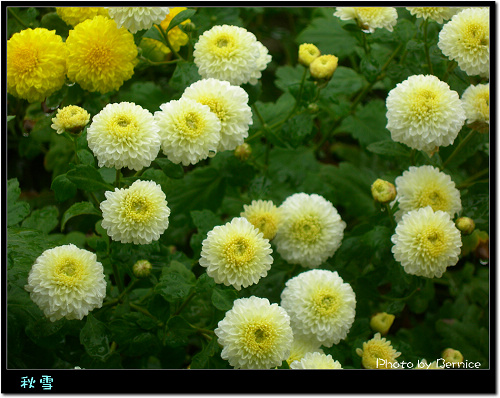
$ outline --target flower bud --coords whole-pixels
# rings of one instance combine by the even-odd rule
[[[442,357],[446,363],[454,364],[458,364],[457,365],[461,362],[463,362],[463,356],[460,351],[452,349],[453,348],[446,348],[442,353]]]
[[[234,155],[239,159],[242,161],[246,161],[250,156],[252,152],[251,146],[247,143],[243,143],[235,148]]]
[[[318,79],[330,79],[333,75],[338,65],[338,58],[333,55],[323,55],[316,58],[311,62],[309,66],[310,72],[313,78]]]
[[[144,278],[149,276],[152,269],[152,267],[151,263],[147,260],[140,260],[135,263],[133,267],[133,271],[134,275],[138,278]]]
[[[70,105],[58,110],[56,116],[52,120],[53,124],[51,126],[59,135],[67,131],[73,134],[79,134],[83,129],[90,121],[90,114],[84,109],[78,106]]]
[[[184,24],[180,25],[185,32],[192,32],[196,29],[196,25],[192,22],[191,21]]]
[[[463,235],[469,235],[473,232],[475,228],[475,224],[474,222],[471,218],[467,217],[461,217],[457,219],[455,223],[457,228],[461,231]]]
[[[311,64],[312,60],[313,61],[321,55],[321,54],[320,50],[313,44],[306,43],[299,45],[298,59],[301,64],[307,67]]]
[[[396,198],[396,190],[395,186],[391,183],[387,181],[381,179],[377,179],[371,186],[371,192],[374,200],[380,203],[384,204],[388,203],[392,201]]]
[[[370,326],[374,331],[379,332],[383,335],[387,334],[395,319],[395,315],[390,314],[383,312],[375,314],[370,321]]]

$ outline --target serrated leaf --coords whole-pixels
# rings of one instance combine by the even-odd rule
[[[176,91],[183,92],[185,89],[187,87],[193,83],[201,79],[201,77],[198,72],[198,67],[194,63],[190,62],[178,62],[173,74],[168,84]]]
[[[110,184],[106,183],[97,169],[89,165],[76,165],[73,169],[68,171],[66,174],[67,178],[79,188],[85,191],[93,192],[103,190],[107,190],[111,191],[115,188]]]
[[[217,286],[212,290],[211,300],[213,305],[218,309],[222,311],[226,311],[230,310],[233,306],[234,301],[239,297],[237,292],[232,289],[224,289]]]
[[[101,217],[101,211],[95,208],[93,204],[89,202],[77,202],[71,206],[68,210],[66,210],[62,217],[61,222],[61,231],[63,231],[67,221],[74,217],[81,215],[92,215]]]
[[[158,283],[155,288],[155,291],[162,295],[168,302],[173,302],[185,299],[188,296],[195,284],[196,276],[181,263],[177,261],[172,261],[168,266],[164,267]]]
[[[18,180],[14,178],[7,181],[7,226],[12,226],[17,224],[23,220],[30,212],[30,207],[28,203],[22,201],[18,201],[21,191]]]
[[[81,329],[80,336],[80,343],[84,346],[85,350],[89,356],[101,359],[105,359],[110,353],[109,340],[109,335],[110,333],[104,322],[97,320],[91,313],[87,316],[85,326]]]
[[[165,342],[169,345],[174,347],[186,345],[189,341],[189,336],[196,332],[196,329],[190,326],[186,320],[180,316],[175,316],[170,318],[166,326]]]
[[[213,338],[205,345],[201,351],[194,355],[190,365],[190,369],[210,369],[210,358],[214,356],[219,350],[217,339]]]
[[[176,164],[172,162],[169,159],[165,158],[161,158],[159,157],[154,160],[154,163],[158,165],[162,170],[165,174],[167,176],[174,179],[182,179],[184,176],[184,170],[181,164]]]
[[[309,114],[300,114],[293,117],[286,121],[282,127],[281,132],[281,136],[285,141],[290,142],[290,145],[294,148],[296,148],[303,143],[304,140],[310,135],[313,130],[313,117]]]
[[[55,197],[58,202],[62,202],[71,198],[75,196],[77,192],[77,186],[72,182],[68,178],[66,174],[61,174],[53,179],[50,189],[54,191]]]
[[[411,150],[406,146],[396,142],[392,140],[385,140],[381,141],[374,142],[368,145],[366,149],[371,152],[381,155],[395,157],[403,157],[407,158],[411,155]]]
[[[59,214],[58,207],[50,205],[40,209],[33,210],[29,216],[22,222],[21,226],[24,228],[30,228],[39,230],[47,234],[55,228],[59,222],[58,218]]]

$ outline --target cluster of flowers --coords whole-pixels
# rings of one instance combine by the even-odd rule
[[[341,364],[321,351],[320,346],[330,347],[346,338],[355,317],[356,297],[352,287],[333,271],[319,269],[340,247],[346,225],[333,204],[318,194],[297,193],[290,196],[278,207],[270,201],[253,201],[238,217],[209,231],[202,245],[200,264],[214,281],[239,290],[257,283],[266,276],[273,263],[271,240],[285,262],[310,268],[287,281],[279,304],[254,296],[236,300],[215,331],[223,350],[222,355],[234,368],[269,369],[287,360],[292,368],[341,368]],[[239,85],[247,83],[255,84],[271,59],[265,47],[244,28],[224,25],[214,27],[199,37],[193,56],[202,79],[187,88],[180,99],[164,103],[154,115],[134,103],[109,104],[95,116],[87,130],[88,144],[102,167],[141,169],[149,166],[161,150],[174,163],[186,165],[194,164],[221,151],[235,149],[247,136],[252,117],[247,94]],[[110,9],[108,16],[98,15],[77,24],[64,43],[52,32],[41,29],[23,31],[9,39],[8,92],[37,102],[58,88],[61,70],[88,91],[117,89],[131,75],[137,53],[131,32],[147,28],[164,18],[165,12],[144,12]],[[392,251],[407,273],[430,278],[441,277],[447,267],[457,264],[461,245],[460,231],[451,220],[461,209],[460,195],[450,177],[432,166],[412,167],[397,179],[387,201],[399,206]],[[452,144],[465,121],[489,123],[489,86],[470,86],[461,97],[436,77],[417,75],[399,84],[387,96],[387,127],[395,141],[432,154],[438,147]],[[94,254],[73,245],[66,245],[45,251],[32,266],[26,288],[49,319],[82,319],[90,311],[101,306],[107,289],[102,267]],[[100,205],[103,216],[102,225],[112,239],[124,243],[147,244],[159,239],[169,225],[170,210],[162,188],[154,182],[137,180],[127,188],[105,192],[106,199]],[[439,47],[465,71],[484,76],[489,58],[481,48],[488,39],[488,10],[483,8],[441,11],[412,7],[410,13],[439,22],[451,18],[441,31]],[[339,7],[335,14],[343,19],[355,19],[366,32],[382,27],[392,31],[398,15],[392,7],[347,8]],[[365,368],[379,368],[372,363],[378,358],[392,364],[400,354],[379,333],[357,350]],[[320,78],[330,78],[322,71],[334,72],[338,60],[334,55],[321,56],[315,45],[305,44],[299,50],[300,61]],[[68,106],[58,111],[52,126],[58,133],[80,131],[90,122],[90,114],[77,106]],[[51,66],[40,66],[46,58],[33,56],[36,40],[42,38],[55,46],[43,46]],[[469,24],[474,24],[479,41],[460,47],[469,34]],[[93,62],[84,63],[83,54]],[[374,183],[374,193],[381,190]]]

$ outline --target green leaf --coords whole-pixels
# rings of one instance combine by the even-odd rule
[[[190,369],[211,369],[213,366],[210,366],[211,361],[210,360],[219,350],[217,339],[213,338],[205,345],[201,351],[194,355],[190,365]]]
[[[169,159],[165,158],[161,158],[159,157],[154,160],[154,163],[158,165],[162,170],[165,174],[167,176],[174,179],[182,179],[184,176],[184,170],[181,164],[176,164],[172,162]]]
[[[109,339],[110,332],[104,323],[98,320],[90,313],[87,317],[85,325],[81,330],[80,335],[80,342],[84,347],[88,355],[103,360],[110,354]]]
[[[76,165],[73,169],[68,171],[66,175],[69,180],[73,183],[80,189],[86,191],[93,192],[102,190],[106,190],[111,191],[115,188],[110,184],[106,183],[97,169],[89,165]]]
[[[366,149],[371,152],[381,155],[393,157],[400,157],[409,158],[411,151],[407,146],[401,144],[391,140],[384,140],[380,141],[374,142],[368,145]]]
[[[226,187],[226,181],[221,175],[217,169],[207,166],[196,169],[185,175],[184,179],[171,181],[170,188],[166,194],[172,213],[187,213],[192,210],[207,209],[214,211],[218,209],[223,199]]]
[[[72,182],[68,178],[66,174],[61,174],[53,179],[50,189],[54,191],[55,197],[58,202],[63,202],[75,196],[77,192],[77,186]]]
[[[173,347],[187,345],[189,341],[189,337],[196,332],[196,329],[190,326],[186,320],[180,316],[175,316],[170,318],[166,326],[165,342],[169,345]]]
[[[190,18],[196,13],[196,9],[187,9],[180,12],[172,18],[172,19],[169,24],[167,29],[166,29],[165,33],[167,33],[172,29],[183,22]]]
[[[309,114],[300,114],[293,117],[286,121],[282,127],[281,131],[281,135],[282,139],[290,143],[293,148],[296,148],[303,143],[304,140],[312,133],[313,129],[313,117]]]
[[[14,119],[15,119],[16,116],[14,115],[8,115],[6,121],[8,122]]]
[[[164,267],[158,283],[155,288],[155,291],[162,295],[168,302],[173,302],[185,299],[189,294],[194,286],[196,281],[195,275],[181,263],[174,260],[168,266]]]
[[[161,42],[164,43],[165,41],[163,36],[157,27],[158,26],[153,25],[150,29],[145,32],[142,37],[145,38],[150,38]]]
[[[196,257],[200,253],[202,245],[202,241],[207,237],[207,233],[214,228],[214,227],[223,223],[221,219],[211,211],[206,209],[204,210],[199,210],[191,211],[190,214],[194,224],[197,229],[197,233],[192,235],[190,241],[190,245],[194,252]]]
[[[220,287],[216,285],[212,292],[211,300],[213,305],[218,309],[222,311],[227,311],[231,309],[235,300],[238,299],[238,292],[233,289],[225,289]]]
[[[33,210],[30,216],[23,221],[21,226],[24,228],[30,228],[39,230],[47,234],[51,232],[55,228],[59,222],[58,218],[59,214],[59,209],[55,206],[50,205],[41,209]]]
[[[169,82],[170,87],[182,94],[186,87],[197,81],[201,79],[201,77],[198,72],[198,68],[195,63],[189,62],[178,62],[173,74]]]
[[[63,231],[67,221],[74,217],[81,215],[92,215],[101,217],[101,211],[95,208],[93,204],[89,202],[77,202],[71,206],[68,210],[66,210],[62,217],[61,222],[61,231]]]
[[[77,154],[78,158],[82,164],[87,165],[94,166],[95,164],[95,160],[94,156],[90,150],[86,149],[78,149]]]
[[[161,108],[159,106],[167,101],[165,94],[160,86],[151,81],[141,82],[138,81],[131,84],[128,89],[121,89],[119,92],[117,101],[124,102],[132,102],[148,110],[153,113]],[[154,27],[150,29],[158,30]]]
[[[30,212],[30,207],[28,203],[22,201],[18,201],[21,191],[18,180],[15,178],[7,180],[7,226],[12,226],[17,224],[23,220]]]

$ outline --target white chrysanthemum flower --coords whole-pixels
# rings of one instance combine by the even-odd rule
[[[443,26],[439,34],[438,46],[446,57],[457,62],[459,67],[469,75],[479,75],[483,77],[489,77],[489,8],[474,8],[465,9],[453,16],[451,20]]]
[[[229,361],[230,365],[237,369],[268,369],[279,366],[288,357],[293,338],[293,334],[290,324],[290,319],[285,310],[276,303],[270,304],[269,299],[253,297],[234,300],[233,309],[226,312],[224,319],[220,321],[214,332],[217,336],[219,344],[223,347],[221,354],[222,358]]]
[[[326,354],[317,352],[310,352],[305,354],[305,355],[301,360],[297,360],[291,363],[290,368],[293,369],[343,369],[339,361],[334,360],[330,354]]]
[[[325,270],[313,269],[302,273],[288,280],[281,294],[281,305],[289,314],[294,335],[298,338],[310,338],[327,347],[336,344],[347,336],[355,317],[356,296],[350,284],[344,282],[337,272]]]
[[[291,346],[289,357],[287,359],[288,366],[295,361],[300,361],[307,353],[314,352],[323,353],[323,351],[320,347],[321,345],[316,339],[312,339],[299,336],[294,336],[294,340]]]
[[[63,318],[70,320],[75,319],[80,320],[95,308],[100,308],[106,293],[106,283],[102,265],[94,253],[79,248],[72,244],[68,244],[44,251],[36,260],[30,271],[28,278],[28,283],[25,287],[34,303],[38,305],[45,315],[53,322]]]
[[[214,279],[216,283],[222,283],[227,286],[231,285],[238,290],[256,283],[262,278],[266,276],[273,262],[271,245],[268,240],[264,238],[262,233],[243,217],[238,217],[222,226],[217,226],[207,233],[207,237],[202,243],[201,257],[199,261],[200,265],[207,268],[206,273]]]
[[[142,30],[151,28],[154,24],[160,24],[166,17],[170,11],[168,7],[105,7],[108,11],[109,15],[116,23],[118,28],[124,27],[132,33],[135,33]]]
[[[411,148],[424,151],[431,155],[439,146],[447,146],[453,143],[465,121],[465,114],[458,93],[451,90],[447,83],[441,81],[433,75],[413,75],[390,91],[386,101],[388,122],[386,127],[391,132],[391,136],[394,141],[405,144]]]
[[[153,115],[147,110],[136,104],[127,102],[109,104],[96,115],[87,130],[87,139],[89,147],[97,158],[99,167],[107,167],[119,169],[125,167],[137,171],[149,166],[157,156],[160,149],[159,129],[155,122]]]
[[[185,90],[182,97],[194,100],[204,105],[209,106],[211,111],[216,114],[221,123],[220,140],[217,151],[233,150],[239,145],[243,144],[244,140],[248,135],[249,126],[253,123],[251,107],[248,104],[249,97],[245,90],[238,86],[232,86],[229,82],[215,79],[209,78],[194,83]]]
[[[419,167],[412,166],[400,176],[395,179],[397,195],[396,199],[399,204],[399,209],[394,216],[399,221],[404,213],[429,206],[435,211],[440,210],[447,212],[452,218],[462,210],[460,192],[456,187],[450,176],[442,172],[438,168],[428,165],[424,165]]]
[[[117,188],[113,191],[105,191],[106,199],[100,205],[103,215],[102,227],[106,229],[107,233],[112,239],[123,243],[148,244],[159,239],[161,235],[168,228],[169,222],[170,209],[167,205],[166,197],[159,185],[152,181],[147,181],[137,180],[130,187],[121,189]]]
[[[206,31],[200,36],[198,41],[195,45],[193,54],[195,63],[198,67],[199,74],[204,78],[213,78],[227,81],[234,85],[238,86],[245,83],[256,84],[258,78],[262,70],[266,68],[271,59],[265,48],[259,43],[254,34],[248,31],[244,28],[231,25],[217,25]]]
[[[253,200],[250,205],[244,205],[244,210],[239,216],[246,218],[251,224],[262,232],[265,239],[271,240],[275,237],[278,230],[281,219],[281,209],[276,206],[272,201],[257,200]]]
[[[90,119],[90,114],[84,109],[78,106],[73,105],[69,105],[57,110],[56,117],[52,118],[52,123],[51,128],[55,129],[58,134],[62,134],[66,131],[73,133],[78,133],[82,131],[85,126],[89,123]]]
[[[161,111],[155,112],[154,116],[160,131],[161,146],[163,153],[167,156],[169,160],[176,164],[181,163],[185,166],[196,163],[209,157],[215,155],[220,141],[221,122],[215,114],[211,112],[210,107],[193,100],[186,98],[165,103],[160,106]]]
[[[372,339],[366,342],[363,342],[362,349],[357,347],[356,352],[362,359],[362,364],[365,369],[392,369],[397,368],[397,359],[401,354],[401,352],[396,351],[391,344],[391,341],[386,340],[386,338],[381,338],[381,333],[376,333]]]
[[[320,195],[314,194],[297,193],[290,196],[284,201],[280,207],[282,214],[282,221],[276,235],[275,240],[279,254],[288,262],[292,264],[299,264],[305,267],[314,268],[318,267],[326,260],[334,254],[341,244],[346,223],[342,220],[335,207]]]
[[[398,14],[396,8],[392,7],[336,7],[336,11],[333,15],[343,20],[350,20],[354,19],[361,27],[365,33],[373,33],[378,28],[384,28],[391,32],[392,32],[394,27],[397,23]]]
[[[489,83],[484,84],[472,85],[466,89],[462,95],[462,100],[465,113],[467,119],[467,123],[482,122],[489,124]]]
[[[407,273],[428,278],[441,277],[448,267],[456,265],[459,259],[462,244],[461,235],[448,213],[439,210],[435,212],[429,207],[411,211],[403,215],[402,219],[398,224],[394,234],[391,239],[393,243],[392,252],[396,260],[401,263]]]
[[[461,9],[457,7],[405,7],[412,15],[416,15],[417,18],[430,19],[435,21],[441,24],[445,21],[448,20]]]

